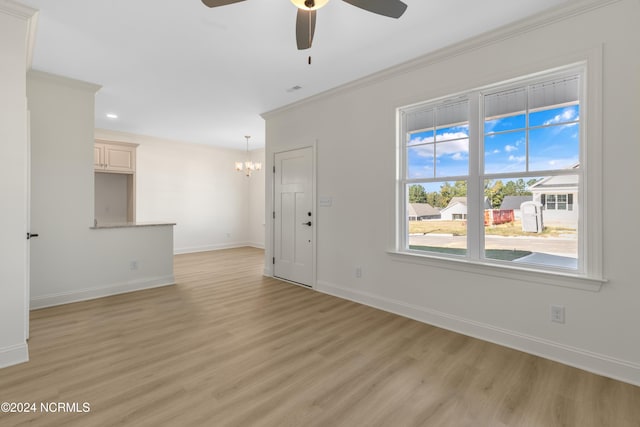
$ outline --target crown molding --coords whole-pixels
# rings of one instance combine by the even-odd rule
[[[32,65],[33,54],[35,43],[38,18],[39,14],[38,10],[10,0],[0,0],[0,13],[4,13],[22,20],[26,21],[27,26],[26,41],[26,70],[30,69]]]
[[[7,14],[21,19],[26,20],[30,19],[33,15],[37,13],[37,10],[25,5],[9,0],[0,0],[0,11]]]
[[[29,70],[32,68],[34,50],[35,48],[36,36],[38,24],[39,14],[37,10],[27,22],[27,27],[26,50],[26,69]]]
[[[399,75],[414,71],[481,48],[505,40],[536,30],[540,29],[572,17],[577,16],[623,1],[624,0],[573,0],[568,3],[539,13],[515,22],[481,34],[413,59],[309,97],[281,107],[262,113],[260,117],[267,119],[286,111],[297,108],[306,104],[332,96],[336,94],[369,86]]]
[[[75,89],[81,90],[94,93],[101,89],[102,86],[96,84],[78,80],[45,72],[31,69],[27,71],[27,78],[30,79],[52,82]]]
[[[94,128],[94,139],[101,141],[134,144],[140,145],[141,144],[155,145],[157,146],[161,144],[170,145],[178,144],[183,145],[188,145],[194,148],[205,150],[212,150],[220,152],[224,151],[233,152],[240,150],[244,152],[244,148],[238,149],[224,147],[214,146],[206,144],[202,144],[186,141],[175,140],[151,135],[147,135],[128,132],[103,128]],[[255,150],[250,150],[250,152],[255,151]]]

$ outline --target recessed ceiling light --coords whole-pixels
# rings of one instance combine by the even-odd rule
[[[112,119],[117,119],[118,117],[118,115],[113,113],[107,113],[106,116],[107,118]]]

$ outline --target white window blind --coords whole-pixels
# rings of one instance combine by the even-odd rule
[[[579,76],[571,76],[573,77],[559,79],[531,85],[530,86],[502,91],[485,95],[485,117],[490,118],[498,117],[516,114],[525,112],[527,108],[531,110],[541,109],[558,105],[578,102],[579,98]]]
[[[408,113],[406,117],[406,129],[409,133],[431,129],[435,127],[441,128],[460,123],[467,122],[469,113],[469,102],[466,100],[443,104],[433,108]]]

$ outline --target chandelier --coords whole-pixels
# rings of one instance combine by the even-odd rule
[[[258,171],[262,169],[262,162],[254,162],[250,160],[248,147],[250,136],[245,136],[246,140],[246,156],[247,160],[245,161],[235,162],[235,167],[236,171],[244,173],[247,177],[250,177],[253,171]]]

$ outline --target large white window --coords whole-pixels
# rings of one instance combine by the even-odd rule
[[[585,230],[586,212],[580,205],[585,198],[585,141],[583,112],[586,108],[584,97],[585,71],[583,66],[543,73],[399,109],[400,139],[398,185],[399,201],[399,252],[478,262],[485,264],[580,275],[585,275],[584,250],[588,237]],[[429,216],[417,217],[414,212],[429,212]]]

